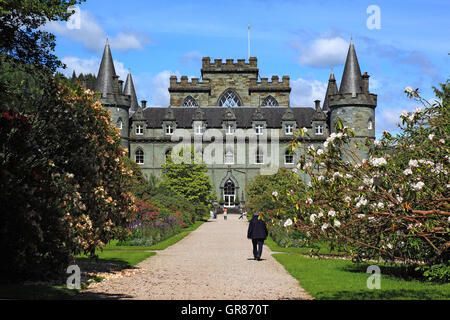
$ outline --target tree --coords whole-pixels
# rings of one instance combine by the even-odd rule
[[[290,203],[296,206],[296,214],[292,216],[296,221],[292,228],[304,231],[313,239],[326,239],[334,244],[343,246],[359,259],[381,258],[388,261],[402,261],[414,264],[424,262],[428,265],[447,264],[450,256],[450,186],[448,178],[449,167],[450,115],[449,101],[450,93],[449,81],[434,90],[439,100],[430,103],[419,95],[418,90],[407,88],[406,92],[408,96],[423,104],[425,108],[418,108],[412,113],[403,112],[400,126],[402,133],[395,137],[385,131],[381,140],[374,143],[368,140],[367,145],[371,147],[371,158],[358,160],[349,145],[355,133],[338,121],[335,133],[331,135],[320,149],[316,150],[312,148],[301,158],[299,165],[304,172],[311,176],[311,185],[302,193],[290,193]],[[342,160],[341,153],[356,161],[350,162]]]
[[[213,192],[213,188],[209,177],[207,174],[207,169],[205,164],[195,164],[193,149],[191,152],[193,156],[190,163],[175,164],[172,160],[172,157],[168,157],[167,162],[162,167],[163,174],[162,175],[162,185],[175,193],[184,197],[188,200],[196,204],[202,204],[206,206],[208,205],[216,198]]]
[[[246,205],[251,212],[276,212],[283,217],[287,214],[294,214],[295,210],[291,204],[286,205],[288,202],[288,195],[286,191],[289,191],[294,189],[298,192],[302,185],[300,180],[293,172],[289,171],[285,168],[281,168],[275,175],[261,175],[254,178],[247,187],[247,191],[248,201]],[[272,194],[277,193],[279,201],[275,202],[274,203]],[[270,214],[265,216],[269,218]]]
[[[55,36],[52,34],[39,29],[49,21],[67,21],[73,13],[68,10],[70,6],[84,2],[84,0],[46,0],[42,1],[28,0],[0,0],[0,53],[6,54],[24,63],[44,67],[52,72],[63,65],[53,53],[55,45]]]

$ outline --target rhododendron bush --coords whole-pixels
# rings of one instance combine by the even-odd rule
[[[80,253],[92,254],[112,239],[123,237],[122,231],[132,213],[136,210],[133,195],[128,191],[133,172],[123,163],[127,152],[120,145],[119,131],[110,124],[109,114],[101,105],[94,93],[78,87],[72,88],[56,84],[50,76],[42,78],[42,82],[36,84],[36,96],[22,96],[26,89],[21,89],[21,83],[26,83],[27,74],[14,75],[17,70],[9,70],[1,75],[11,77],[1,84],[6,87],[5,95],[9,100],[3,100],[0,112],[0,200],[1,204],[0,227],[2,254],[1,272],[9,278],[33,276],[47,277],[65,269],[72,261],[73,256]],[[1,68],[8,68],[5,63]]]
[[[356,259],[381,258],[388,261],[401,261],[417,264],[430,264],[448,263],[450,248],[450,183],[449,179],[450,147],[450,110],[449,105],[450,85],[448,81],[435,91],[438,99],[430,103],[419,95],[418,91],[407,87],[406,94],[423,106],[411,113],[403,112],[399,126],[402,132],[395,136],[385,131],[380,140],[375,141],[367,140],[365,147],[370,149],[368,159],[359,159],[351,149],[351,139],[356,133],[339,121],[334,132],[320,148],[309,148],[299,161],[298,169],[308,174],[312,179],[300,193],[295,190],[274,190],[273,199],[279,201],[279,193],[284,192],[288,195],[290,203],[296,207],[296,214],[288,215],[279,212],[273,222],[286,228],[306,232],[310,241],[325,239],[332,245],[348,250]]]

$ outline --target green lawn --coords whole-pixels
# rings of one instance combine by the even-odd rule
[[[271,251],[278,252],[294,253],[305,254],[309,254],[311,250],[311,248],[305,248],[287,247],[287,248],[279,246],[272,238],[268,237],[268,238],[265,243],[267,244]],[[317,252],[317,248],[312,249],[315,250],[313,251],[320,253],[318,254],[336,255],[338,256],[346,254],[344,252],[340,252],[335,250],[330,250],[328,245],[325,243],[318,243],[317,246],[319,250]]]
[[[121,246],[117,245],[118,241],[114,240],[107,244],[103,250],[106,251],[115,251],[119,250],[134,251],[144,251],[159,250],[163,250],[172,245],[176,243],[185,237],[191,232],[195,230],[202,225],[206,221],[197,221],[192,226],[183,229],[180,233],[176,234],[171,237],[156,244],[151,246]]]
[[[436,284],[418,281],[419,280],[405,280],[401,277],[392,275],[396,268],[381,265],[381,290],[371,290],[367,288],[367,280],[371,275],[366,273],[368,264],[357,265],[347,260],[310,258],[300,254],[288,253],[280,253],[278,254],[273,254],[274,258],[281,263],[292,276],[299,280],[300,285],[315,298],[321,300],[371,300],[434,299],[432,300],[450,299],[450,283],[444,284]]]

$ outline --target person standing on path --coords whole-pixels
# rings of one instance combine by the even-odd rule
[[[224,220],[227,220],[227,208],[224,208],[223,212],[224,216]]]
[[[261,261],[262,252],[264,243],[268,236],[268,232],[266,223],[259,217],[259,213],[255,212],[249,224],[247,238],[252,240],[253,248],[253,254],[255,260]]]

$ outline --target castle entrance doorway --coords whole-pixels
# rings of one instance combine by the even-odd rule
[[[225,207],[229,207],[227,208],[233,207],[235,206],[236,194],[236,188],[234,182],[230,179],[225,183],[224,188],[224,195]]]

